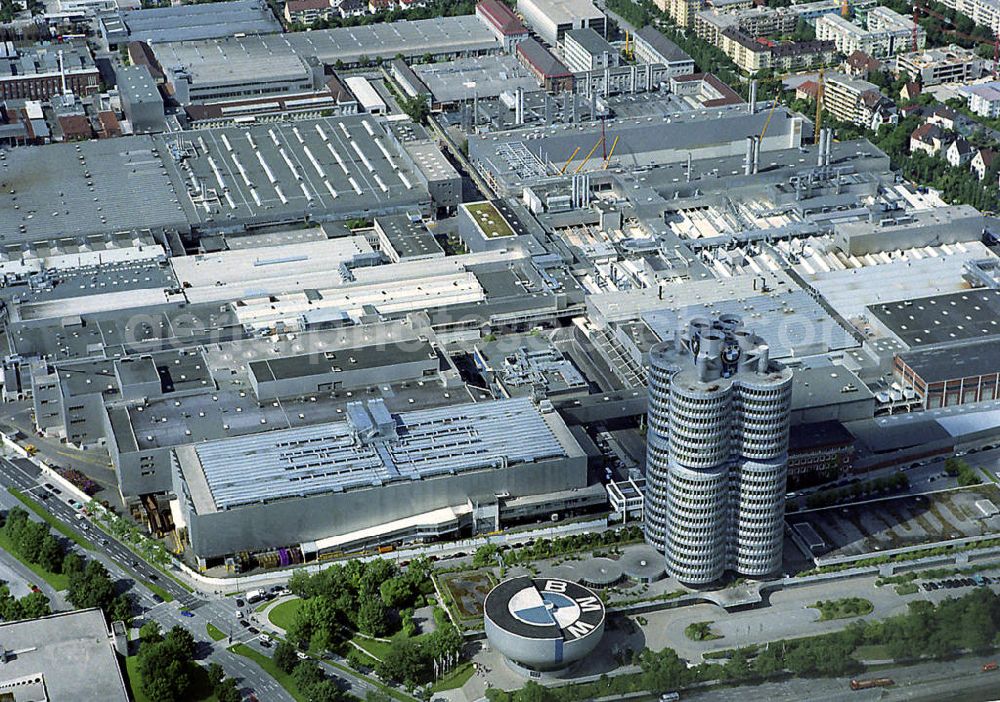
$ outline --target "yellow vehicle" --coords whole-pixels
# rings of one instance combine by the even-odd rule
[[[27,444],[24,448],[27,455],[32,456],[36,455],[38,451],[37,447],[32,444]]]

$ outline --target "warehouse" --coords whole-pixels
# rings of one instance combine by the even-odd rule
[[[473,99],[483,100],[500,96],[504,91],[514,91],[520,88],[525,91],[537,90],[538,80],[513,56],[503,56],[461,58],[446,62],[414,65],[413,70],[431,92],[434,107],[442,108]]]
[[[139,41],[151,43],[202,40],[236,36],[240,34],[264,34],[281,32],[281,26],[264,0],[230,0],[223,2],[156,7],[124,11],[110,18],[120,17],[127,34],[127,41]],[[101,18],[102,25],[107,26],[108,18]]]
[[[530,400],[517,399],[457,405],[392,414],[380,400],[349,403],[344,421],[239,438],[205,442],[178,449],[175,488],[188,529],[192,550],[202,562],[240,551],[284,547],[377,528],[403,519],[415,519],[413,539],[424,525],[432,526],[441,510],[454,516],[467,510],[470,495],[508,493],[517,497],[586,487],[586,457],[556,413],[541,413]]]
[[[388,59],[399,56],[407,59],[428,56],[438,59],[497,53],[501,48],[492,32],[474,15],[385,23],[305,32],[244,36],[213,40],[157,43],[152,50],[165,72],[172,73],[179,102],[206,101],[289,92],[306,92],[318,86],[323,77],[323,66],[356,65],[363,60]]]
[[[75,144],[56,144],[20,147],[0,154],[0,227],[9,243],[136,229],[187,229],[188,221],[172,182],[164,170],[152,137],[141,136],[91,141]]]
[[[552,92],[572,91],[574,83],[574,77],[567,67],[557,59],[552,53],[533,38],[529,38],[517,44],[516,55],[521,63],[536,79],[537,83],[547,91]]]
[[[147,67],[142,65],[122,67],[117,70],[118,90],[123,112],[130,123],[134,133],[162,132],[166,129],[163,99]]]
[[[365,114],[340,118],[222,128],[185,132],[181,138],[161,136],[160,154],[177,189],[184,189],[183,206],[191,221],[207,228],[236,228],[247,225],[308,219],[323,221],[412,210],[418,212],[430,211],[430,199],[425,182],[406,153],[394,145],[377,122]]]
[[[978,289],[869,306],[868,311],[873,323],[911,349],[926,346],[951,345],[994,338],[1000,333],[1000,289]]]

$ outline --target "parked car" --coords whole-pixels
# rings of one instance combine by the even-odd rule
[[[164,599],[160,596],[159,595],[154,593],[152,596],[153,601],[158,604],[164,602]]]
[[[193,613],[187,610],[181,610],[180,613],[182,616],[190,618],[194,617]]]
[[[241,608],[245,606],[245,602],[242,598],[237,598],[235,601],[236,607]]]
[[[244,627],[244,628],[248,628],[250,626],[249,622],[244,619],[240,619],[240,625]]]

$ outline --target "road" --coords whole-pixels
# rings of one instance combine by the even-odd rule
[[[0,486],[14,488],[31,495],[61,522],[92,542],[96,551],[89,551],[86,555],[100,559],[115,578],[135,581],[131,589],[142,618],[155,620],[165,629],[178,625],[190,631],[198,643],[202,663],[218,662],[228,675],[241,681],[248,695],[251,689],[262,700],[281,702],[292,700],[291,696],[267,673],[251,660],[226,650],[231,644],[244,643],[269,656],[274,649],[262,646],[258,635],[240,625],[234,598],[216,594],[208,595],[193,594],[136,555],[120,542],[83,519],[76,518],[78,513],[66,501],[66,496],[50,494],[43,486],[44,478],[36,465],[29,460],[0,458]],[[322,661],[321,665],[342,689],[361,699],[377,688],[366,679]],[[243,608],[244,617],[260,630],[273,631],[268,622],[260,619],[249,604]],[[173,602],[161,602],[144,583],[154,583],[175,598]],[[32,574],[12,557],[13,564],[0,560],[0,575],[6,565],[29,578]],[[228,636],[217,643],[206,635],[208,622]],[[3,490],[0,503],[7,507],[20,503]],[[52,592],[46,592],[55,603],[63,601]],[[333,657],[336,662],[346,666],[346,661]]]
[[[737,699],[743,702],[798,702],[802,700],[813,702],[871,702],[876,699],[885,702],[983,702],[996,699],[1000,683],[1000,671],[985,674],[981,670],[983,664],[994,659],[968,655],[958,659],[929,662],[908,666],[896,666],[861,676],[865,679],[873,677],[889,677],[897,683],[891,688],[851,692],[848,677],[838,678],[797,679],[701,692],[687,691],[683,696],[683,701],[712,702],[729,702]]]
[[[226,609],[221,601],[212,603],[189,592],[135,555],[124,545],[77,516],[77,512],[65,502],[65,495],[51,495],[43,501],[41,493],[47,492],[38,481],[43,480],[39,470],[30,460],[2,458],[0,462],[0,484],[5,488],[13,487],[35,497],[58,520],[92,542],[96,551],[87,551],[85,555],[101,560],[115,580],[127,579],[133,583],[129,590],[136,600],[136,607],[142,619],[156,621],[165,629],[179,625],[190,631],[198,643],[198,657],[202,663],[218,662],[229,676],[238,679],[247,695],[251,690],[261,699],[283,702],[293,702],[293,698],[268,674],[247,658],[227,651],[227,641],[214,642],[207,635],[206,623],[210,622],[227,634],[235,613],[231,604]],[[176,598],[173,602],[158,602],[154,594],[142,581],[155,583]],[[258,637],[240,628],[233,638],[233,643],[241,642],[259,645]],[[183,615],[182,611],[191,613],[191,617]],[[13,504],[5,499],[4,504]]]

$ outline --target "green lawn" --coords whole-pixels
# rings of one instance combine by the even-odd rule
[[[208,635],[214,641],[218,641],[227,638],[227,634],[226,634],[220,630],[210,622],[206,622],[206,630]]]
[[[2,549],[18,560],[42,580],[50,585],[57,590],[64,590],[68,589],[68,576],[61,574],[50,573],[36,564],[29,563],[19,556],[13,548],[9,539],[4,532],[0,529],[0,549]]]
[[[244,644],[236,644],[227,649],[233,652],[253,660],[266,672],[272,677],[298,702],[307,702],[306,696],[299,691],[291,675],[280,670],[271,658],[255,651]]]
[[[384,660],[391,650],[391,643],[380,641],[364,637],[356,634],[351,641],[356,644],[375,659],[380,660]]]
[[[199,665],[192,664],[194,669],[192,686],[186,699],[192,702],[218,702],[210,686],[206,669]],[[125,671],[126,680],[132,695],[134,702],[156,702],[145,695],[142,690],[141,679],[138,668],[138,655],[125,658]]]
[[[283,602],[277,605],[269,611],[268,616],[269,621],[275,626],[287,631],[291,626],[297,612],[303,601],[299,598],[294,598]]]
[[[254,611],[258,613],[262,612],[265,609],[272,603],[266,599],[265,601],[261,603],[255,607]]]
[[[9,493],[16,497],[32,511],[58,532],[76,543],[85,549],[94,550],[93,545],[86,539],[81,536],[57,519],[39,503],[22,492],[14,488],[8,488]]]
[[[432,692],[440,692],[460,688],[471,678],[474,673],[474,669],[472,663],[467,661],[458,666],[436,682],[432,687]]]

